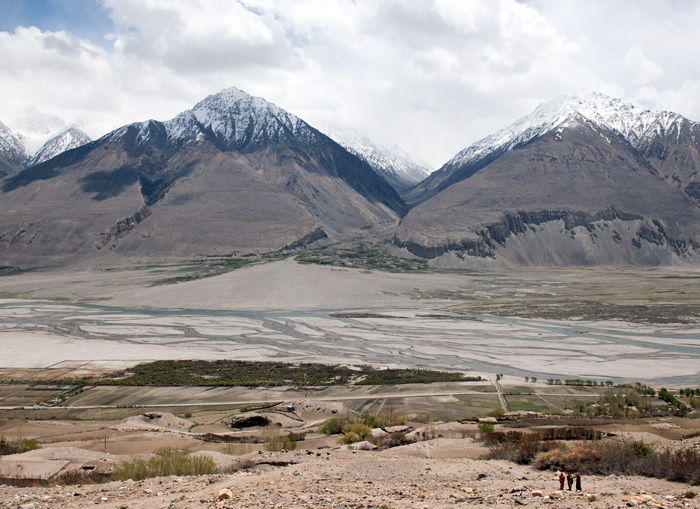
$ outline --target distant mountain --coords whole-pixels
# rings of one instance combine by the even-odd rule
[[[15,173],[23,168],[22,164],[26,160],[26,156],[23,143],[18,139],[6,125],[0,122],[0,177]]]
[[[31,166],[47,161],[57,155],[66,151],[87,144],[92,140],[82,131],[74,126],[69,126],[54,135],[42,145],[40,149],[32,157],[27,160],[26,165]]]
[[[167,122],[152,120],[126,125],[93,142],[61,154],[0,181],[0,261],[5,264],[24,265],[76,262],[114,256],[148,260],[178,260],[205,257],[224,257],[289,250],[329,238],[340,238],[354,230],[396,220],[407,211],[400,196],[364,162],[304,121],[261,98],[253,97],[233,87],[207,98]]]
[[[673,113],[647,110],[614,98],[595,93],[584,97],[564,98],[539,106],[534,113],[465,149],[407,193],[407,202],[417,204],[401,221],[394,240],[416,255],[432,259],[434,264],[446,266],[529,266],[660,265],[700,261],[700,202],[697,198],[698,181],[699,125]]]
[[[72,149],[89,142],[90,138],[76,126],[68,124],[58,117],[46,114],[32,107],[27,110],[14,124],[13,130],[0,122],[0,176],[12,174],[49,159],[64,151]]]
[[[21,139],[28,156],[32,156],[51,138],[68,127],[68,123],[59,117],[54,115],[47,114],[32,106],[26,109],[23,113],[16,121],[12,123],[12,128],[17,137]]]
[[[400,193],[416,185],[429,175],[431,170],[429,166],[425,163],[417,161],[395,144],[388,146],[382,144],[351,130],[333,126],[322,126],[322,131],[349,151],[365,161],[381,176]]]

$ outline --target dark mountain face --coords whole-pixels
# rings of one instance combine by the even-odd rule
[[[666,129],[660,129],[656,135],[640,141],[636,146],[639,151],[667,182],[685,192],[700,208],[700,124],[684,119],[676,123],[672,124]]]
[[[416,255],[431,259],[437,265],[453,267],[486,266],[536,266],[661,265],[700,260],[700,210],[687,193],[667,182],[661,172],[619,132],[595,124],[585,117],[575,116],[557,128],[504,150],[500,148],[479,161],[443,168],[443,173],[426,186],[428,197],[402,218],[394,241]]]
[[[119,256],[156,260],[189,259],[195,257],[270,252],[298,247],[329,237],[340,238],[350,230],[399,219],[406,207],[395,191],[366,164],[304,122],[269,103],[230,88],[197,104],[194,108],[166,122],[150,121],[126,126],[97,140],[0,181],[0,261],[15,265],[58,264],[98,257]]]

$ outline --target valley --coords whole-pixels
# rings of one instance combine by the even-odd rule
[[[183,277],[203,269],[195,265],[58,271],[32,271],[2,277],[1,336],[6,351],[3,368],[46,369],[76,373],[104,368],[117,369],[150,359],[227,359],[301,362],[312,359],[332,364],[415,367],[480,374],[502,373],[515,376],[655,381],[667,384],[694,383],[700,381],[699,304],[698,273],[675,270],[482,270],[464,271],[416,270],[394,271],[300,263],[292,258],[251,264],[199,279]]]

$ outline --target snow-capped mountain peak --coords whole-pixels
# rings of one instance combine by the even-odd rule
[[[26,158],[24,146],[19,138],[13,134],[13,133],[6,125],[0,122],[0,154],[19,165]]]
[[[381,143],[350,129],[327,125],[321,125],[320,130],[347,150],[367,162],[374,170],[388,181],[391,185],[399,190],[412,186],[426,178],[432,170],[428,164],[417,160],[397,145],[393,143]]]
[[[29,161],[27,166],[32,166],[50,159],[61,153],[71,149],[76,148],[90,142],[90,138],[82,131],[74,126],[68,126],[48,140]]]
[[[228,149],[244,150],[258,145],[264,141],[278,142],[299,136],[311,142],[318,133],[302,120],[260,97],[254,97],[234,87],[232,87],[207,97],[195,105],[192,109],[181,113],[174,118],[164,123],[168,134],[169,143],[195,142],[202,138],[202,131],[209,131],[213,133],[218,143]]]
[[[570,121],[585,120],[618,133],[635,147],[651,137],[666,133],[686,120],[680,115],[670,112],[649,110],[629,102],[600,93],[594,92],[583,96],[573,96],[561,97],[538,106],[533,113],[518,120],[509,126],[473,144],[460,152],[447,164],[451,166],[475,163],[493,153],[503,153],[557,128],[567,126]]]

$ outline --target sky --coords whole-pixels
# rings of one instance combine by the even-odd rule
[[[560,96],[598,91],[654,109],[672,110],[700,122],[700,0],[197,0],[0,0],[0,120],[12,127],[30,106],[80,125],[93,139],[127,123],[150,119],[167,120],[211,94],[232,86],[274,103],[314,125],[330,124],[348,128],[385,143],[391,141],[437,169],[462,149],[534,110],[537,105]]]

